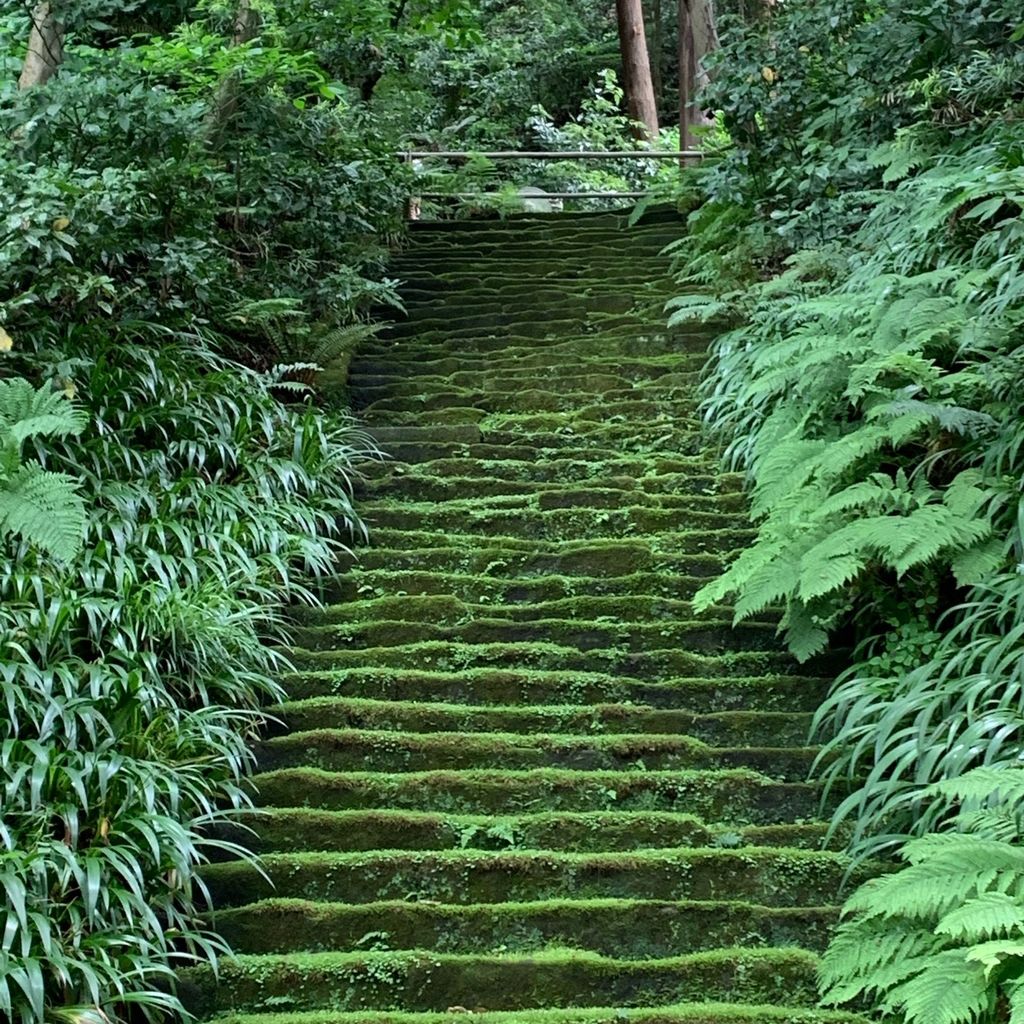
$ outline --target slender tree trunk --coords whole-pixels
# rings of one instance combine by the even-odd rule
[[[253,9],[251,0],[239,0],[234,23],[233,34],[233,45],[237,47],[245,44],[253,40],[259,32],[260,20],[258,12]]]
[[[652,0],[651,7],[651,24],[652,28],[651,41],[651,51],[650,59],[652,84],[656,102],[660,102],[663,98],[663,78],[662,73],[663,51],[663,5],[662,0]]]
[[[651,66],[647,47],[642,4],[642,0],[616,0],[620,43],[624,72],[624,86],[631,118],[642,126],[638,131],[638,137],[655,140],[659,129],[657,107],[651,76]]]
[[[55,5],[47,0],[40,0],[34,7],[31,14],[32,23],[27,52],[18,83],[21,90],[45,84],[57,71],[64,59],[64,26],[55,9]]]
[[[698,92],[708,82],[708,74],[704,65],[705,58],[719,46],[719,40],[713,0],[679,0],[678,11],[680,148],[684,150],[696,149],[697,142],[694,128],[705,121],[696,99]]]
[[[238,105],[238,83],[232,76],[223,80],[218,87],[206,120],[207,131],[206,135],[211,142],[216,145],[225,127],[237,113]],[[233,24],[231,45],[235,48],[246,45],[258,35],[261,23],[258,12],[253,9],[251,0],[239,0]]]

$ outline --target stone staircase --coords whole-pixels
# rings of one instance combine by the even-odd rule
[[[207,970],[186,971],[182,991],[197,1014],[247,1024],[426,1024],[477,1018],[481,1024],[705,1024],[850,1022],[857,1018],[815,1010],[815,959],[833,926],[847,861],[823,849],[818,791],[806,780],[815,752],[805,746],[810,717],[828,681],[800,671],[778,645],[770,619],[732,629],[729,608],[695,617],[689,599],[750,537],[739,478],[721,472],[701,446],[695,396],[709,333],[666,331],[662,303],[677,291],[661,249],[683,231],[673,214],[654,213],[632,229],[612,214],[418,225],[394,272],[404,280],[410,316],[356,355],[350,380],[353,404],[393,456],[363,487],[362,505],[374,543],[335,580],[330,607],[307,615],[297,632],[288,703],[274,711],[284,725],[260,750],[258,845],[266,877],[239,862],[213,865],[206,876],[218,903],[217,926],[239,952],[215,979]]]

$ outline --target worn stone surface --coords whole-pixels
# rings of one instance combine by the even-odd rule
[[[213,864],[206,875],[219,907],[216,923],[239,952],[215,979],[206,971],[185,972],[184,993],[197,1013],[252,1024],[439,1024],[471,1017],[485,1024],[822,1024],[856,1019],[815,1009],[814,963],[834,924],[847,862],[826,839],[819,790],[808,777],[816,752],[807,742],[810,715],[827,686],[828,665],[801,671],[778,645],[773,614],[733,630],[728,606],[697,618],[690,599],[751,537],[739,477],[721,473],[698,433],[696,390],[712,326],[701,332],[667,331],[661,306],[674,289],[663,247],[684,231],[671,213],[657,212],[631,229],[616,215],[525,217],[502,223],[419,224],[393,272],[407,281],[408,318],[367,343],[351,363],[351,402],[391,454],[361,487],[373,544],[340,563],[327,608],[299,614],[286,704],[274,710],[278,723],[261,747],[255,847],[265,855],[265,876],[240,863]]]

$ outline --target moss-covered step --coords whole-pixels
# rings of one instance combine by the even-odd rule
[[[305,806],[330,810],[405,809],[476,815],[481,814],[509,815],[538,810],[589,812],[614,810],[665,811],[696,815],[709,822],[731,822],[735,824],[779,824],[798,819],[815,819],[823,809],[820,788],[808,783],[776,781],[749,769],[654,771],[583,771],[566,769],[429,771],[425,772],[353,772],[335,773],[304,767],[256,775],[252,783],[262,806],[293,807],[298,800]]]
[[[689,736],[716,747],[755,747],[782,746],[797,748],[806,742],[811,730],[811,717],[808,713],[752,711],[724,711],[700,715],[680,709],[657,709],[645,704],[611,703],[544,705],[476,705],[344,697],[322,697],[284,703],[270,709],[280,728],[289,733],[302,733],[322,729],[351,729],[468,735],[483,733],[517,733],[531,739],[539,734],[581,736],[600,738],[632,734],[653,737]]]
[[[494,354],[480,367],[468,366],[464,358],[450,357],[427,361],[402,360],[393,354],[386,360],[363,357],[353,359],[348,380],[351,387],[357,392],[364,387],[379,387],[408,380],[412,369],[432,379],[446,378],[463,385],[478,386],[482,380],[493,379],[498,373],[521,372],[548,373],[548,379],[572,379],[593,375],[613,375],[627,382],[653,381],[669,374],[701,372],[705,358],[702,353],[639,357],[615,359],[606,354],[583,356],[570,344],[566,344],[563,356],[559,355],[562,345],[553,345],[540,353],[533,347]]]
[[[699,368],[687,369],[677,366],[671,370],[663,369],[659,373],[632,374],[607,366],[589,371],[567,360],[563,366],[516,368],[515,382],[518,390],[550,388],[556,382],[560,390],[575,395],[585,404],[594,402],[596,397],[629,388],[648,389],[654,386],[686,388],[690,398],[699,379]],[[491,392],[506,390],[509,384],[509,369],[489,367],[484,369],[445,374],[439,373],[428,374],[424,367],[421,375],[412,380],[397,373],[365,375],[350,380],[359,401],[367,405],[378,397],[419,396],[446,388],[461,388]]]
[[[731,650],[718,654],[705,654],[676,648],[636,651],[616,648],[581,651],[574,647],[544,641],[470,644],[446,641],[427,641],[403,645],[322,650],[295,648],[290,653],[295,666],[307,669],[398,668],[443,671],[464,671],[476,668],[540,668],[623,676],[653,681],[659,678],[684,677],[722,678],[793,672],[799,667],[790,655],[773,650]]]
[[[823,949],[840,913],[837,907],[766,907],[743,901],[671,901],[647,899],[565,899],[468,905],[398,900],[359,905],[276,898],[217,913],[213,923],[236,951],[253,954],[360,950],[374,941],[393,950],[429,949],[441,953],[528,953],[575,945],[603,955],[638,960],[655,959],[731,946],[750,948],[795,946],[815,950]]]
[[[832,681],[828,678],[777,673],[754,676],[666,678],[650,681],[601,673],[560,670],[459,668],[448,671],[357,666],[349,669],[292,672],[281,679],[292,699],[335,696],[367,697],[372,699],[430,701],[484,707],[493,705],[558,703],[591,706],[603,703],[625,703],[699,713],[774,711],[803,714],[819,706]]]
[[[716,605],[701,617],[696,614],[692,602],[655,594],[560,596],[553,593],[548,601],[497,601],[475,592],[472,601],[463,600],[455,593],[412,593],[402,588],[404,592],[389,596],[376,596],[367,591],[347,602],[321,607],[306,608],[296,613],[296,621],[318,626],[396,621],[452,626],[482,619],[527,624],[541,620],[634,624],[650,626],[662,622],[673,624],[690,621],[706,624],[711,619],[731,619],[733,612],[730,606]],[[750,621],[773,623],[777,622],[777,613],[763,613]]]
[[[622,734],[605,736],[552,734],[383,732],[378,730],[321,728],[268,739],[257,747],[258,764],[263,771],[306,766],[332,771],[420,771],[466,769],[491,769],[568,768],[592,771],[642,769],[671,770],[690,768],[749,768],[779,779],[805,780],[819,753],[816,748],[767,746],[715,747],[685,735]]]
[[[528,548],[523,547],[521,538],[473,538],[473,542],[457,546],[446,543],[423,547],[381,545],[362,550],[358,554],[339,557],[339,566],[350,568],[430,571],[515,577],[528,577],[557,575],[583,577],[621,577],[660,571],[669,579],[676,576],[679,586],[676,597],[690,599],[695,591],[686,581],[708,580],[720,574],[731,559],[731,552],[697,553],[684,551],[687,541],[682,541],[683,551],[655,551],[648,538],[624,540],[604,538],[590,542],[537,541]],[[402,537],[403,543],[412,537]]]
[[[386,369],[389,365],[399,372],[403,368],[413,369],[417,363],[426,365],[436,361],[458,358],[465,370],[488,367],[492,359],[514,359],[526,351],[550,348],[554,365],[565,365],[575,356],[581,358],[613,358],[617,356],[625,360],[652,357],[679,356],[687,369],[689,356],[705,354],[715,335],[715,331],[685,330],[659,330],[644,326],[611,331],[576,333],[546,340],[540,347],[535,338],[519,337],[514,334],[497,337],[480,334],[454,340],[442,332],[418,332],[415,338],[394,339],[378,338],[361,345],[358,356]]]
[[[493,413],[563,413],[578,410],[582,404],[575,393],[536,388],[499,391],[475,390],[450,387],[442,390],[426,391],[418,395],[377,398],[370,393],[365,396],[366,404],[358,405],[358,412],[372,418],[375,426],[382,427],[382,414],[445,411],[456,413],[469,407]],[[645,421],[632,427],[639,442],[648,440],[653,430],[646,420],[653,417],[662,417],[660,434],[669,433],[688,438],[696,433],[696,399],[692,394],[681,400],[667,392],[655,394],[653,389],[625,388],[606,392],[604,398],[615,411],[609,411],[609,416],[621,417],[628,414]],[[545,433],[556,435],[556,431],[514,431],[506,430],[513,443],[531,444],[536,447],[564,447],[567,441],[555,438],[546,443],[529,435]],[[628,437],[621,420],[608,419],[606,437],[618,439]],[[596,438],[597,430],[581,417],[578,421],[577,434],[585,429]],[[492,438],[491,443],[499,444],[510,442]]]
[[[384,900],[429,901],[458,904],[488,904],[557,899],[569,892],[576,900],[614,898],[705,901],[740,900],[776,907],[803,907],[835,904],[846,878],[865,878],[866,868],[852,868],[846,856],[830,852],[753,847],[735,850],[701,848],[595,853],[508,850],[495,852],[468,850],[266,854],[258,866],[242,861],[213,864],[203,869],[203,877],[221,908],[244,905],[271,897],[360,904]]]
[[[736,949],[718,950],[659,960],[619,960],[580,950],[550,950],[526,956],[437,954],[424,952],[334,953],[239,957],[222,962],[218,977],[207,967],[182,971],[181,992],[188,1009],[203,1016],[233,1010],[285,1009],[403,1009],[441,1012],[457,1004],[503,1010],[604,1005],[649,1006],[697,999],[814,1007],[816,997],[814,978],[818,958],[802,949]]]
[[[411,595],[436,596],[500,610],[501,616],[515,618],[517,607],[581,601],[580,594],[591,595],[592,600],[616,598],[647,600],[667,599],[686,607],[686,618],[692,618],[690,597],[706,582],[706,577],[687,578],[652,572],[640,572],[618,576],[552,575],[500,577],[452,571],[375,569],[358,563],[344,573],[324,580],[323,595],[329,603],[321,622],[333,621],[338,602],[358,601],[395,595],[396,601]],[[303,611],[298,617],[299,621],[309,621],[311,617]],[[723,608],[717,615],[729,616],[730,612]],[[573,617],[567,607],[563,616]],[[628,615],[629,604],[623,603]]]
[[[391,809],[334,811],[302,807],[262,808],[245,817],[237,827],[221,828],[218,834],[257,852],[366,852],[374,850],[443,850],[448,849],[503,850],[548,850],[583,853],[708,846],[719,848],[766,847],[771,846],[815,850],[841,844],[842,837],[830,837],[828,825],[822,822],[776,825],[709,825],[696,815],[662,811],[538,812],[506,816],[465,815]]]
[[[454,625],[433,625],[426,622],[398,619],[299,627],[292,631],[295,644],[307,650],[322,651],[377,648],[448,641],[461,644],[513,644],[539,642],[575,648],[580,652],[613,650],[645,653],[653,648],[678,646],[702,653],[718,651],[756,651],[772,647],[776,629],[772,624],[745,622],[733,627],[728,620],[629,623],[610,619],[597,621],[551,618],[522,621],[488,617],[471,619]]]
[[[434,546],[424,542],[433,530],[453,533],[457,544],[460,536],[480,535],[486,537],[524,537],[558,541],[573,541],[582,534],[598,539],[627,537],[657,533],[677,550],[708,551],[731,551],[742,548],[756,536],[743,515],[696,503],[697,507],[662,508],[655,504],[628,504],[624,507],[611,508],[598,502],[597,507],[541,508],[522,507],[509,509],[483,507],[421,508],[398,505],[378,505],[366,513],[366,521],[384,544],[394,544],[393,531],[403,531],[416,547]]]
[[[479,400],[472,395],[434,398],[400,398],[376,403],[360,411],[372,437],[387,451],[393,442],[457,440],[531,450],[570,450],[574,453],[601,448],[617,448],[624,453],[662,450],[664,455],[693,456],[701,452],[697,418],[684,415],[677,402],[674,416],[670,399],[655,401],[629,392],[624,399],[610,394],[602,410],[590,406],[583,408],[497,408],[495,402]],[[544,392],[525,392],[515,404],[539,406]],[[630,419],[643,419],[643,426],[631,431],[623,425]],[[475,438],[466,427],[475,426],[480,433]],[[452,435],[450,428],[460,428]]]
[[[482,1007],[453,1006],[438,1014],[377,1011],[362,1012],[324,1011],[244,1014],[234,1013],[217,1019],[216,1024],[456,1024],[469,1014],[474,1024],[865,1024],[864,1018],[846,1013],[776,1005],[743,1005],[706,1002],[637,1009],[618,1007],[594,1007],[578,1010],[519,1010],[508,1013],[488,1011]]]
[[[502,460],[444,459],[412,466],[405,466],[386,459],[363,468],[364,477],[378,487],[407,478],[440,484],[453,480],[473,480],[483,484],[490,483],[498,494],[501,485],[508,482],[537,485],[539,491],[550,489],[575,493],[584,484],[600,487],[602,480],[632,480],[639,489],[656,493],[736,493],[742,489],[742,476],[736,473],[719,474],[705,456],[668,458],[663,456],[645,457],[629,453],[619,454],[609,461],[598,461],[568,453],[542,461],[523,458],[524,452],[516,451],[513,457]],[[462,498],[471,496],[463,491]]]

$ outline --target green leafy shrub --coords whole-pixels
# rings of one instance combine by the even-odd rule
[[[703,607],[736,593],[739,619],[782,601],[791,648],[804,658],[824,648],[829,631],[856,610],[858,599],[893,585],[925,592],[937,567],[948,566],[957,585],[972,585],[1007,564],[1003,537],[1016,515],[1009,467],[989,470],[983,453],[1005,432],[1015,430],[1019,410],[1011,395],[1021,376],[1012,326],[1024,296],[1024,275],[1017,259],[1004,259],[992,271],[989,254],[1024,229],[1021,205],[1006,205],[1007,187],[1019,172],[1012,164],[1011,134],[997,127],[984,144],[947,156],[882,198],[842,258],[799,253],[782,275],[743,293],[747,322],[714,342],[715,368],[707,384],[706,416],[728,445],[728,458],[751,475],[753,516],[760,524],[758,541],[697,598]],[[721,315],[734,309],[738,297],[727,296],[701,308],[680,302],[677,315]],[[949,217],[958,211],[956,234],[950,237]]]
[[[844,919],[823,959],[820,972],[826,1003],[842,1004],[868,997],[884,1015],[894,1015],[910,1024],[993,1024],[1018,1021],[1024,1011],[1024,851],[1017,841],[1022,831],[1021,804],[1024,799],[1024,772],[1020,768],[977,769],[952,782],[929,787],[926,796],[940,814],[956,804],[956,812],[943,830],[908,842],[899,853],[906,866],[864,884],[844,906]]]
[[[206,898],[196,871],[217,844],[209,827],[247,805],[246,779],[263,706],[280,698],[273,676],[281,669],[282,612],[289,601],[313,601],[308,581],[330,570],[346,536],[361,530],[349,498],[352,473],[369,446],[344,419],[325,415],[307,403],[281,404],[278,376],[259,374],[220,356],[204,338],[141,325],[96,324],[71,327],[63,337],[10,357],[27,377],[73,385],[90,428],[79,437],[32,437],[33,451],[46,469],[80,478],[88,519],[85,548],[70,568],[59,568],[24,541],[8,545],[0,560],[0,700],[9,711],[0,725],[0,783],[5,812],[0,838],[0,881],[7,896],[0,913],[6,941],[0,964],[0,1012],[28,1024],[59,1008],[90,1005],[117,1019],[132,1006],[149,1017],[180,1010],[169,986],[174,964],[218,955],[222,944],[200,924]]]

